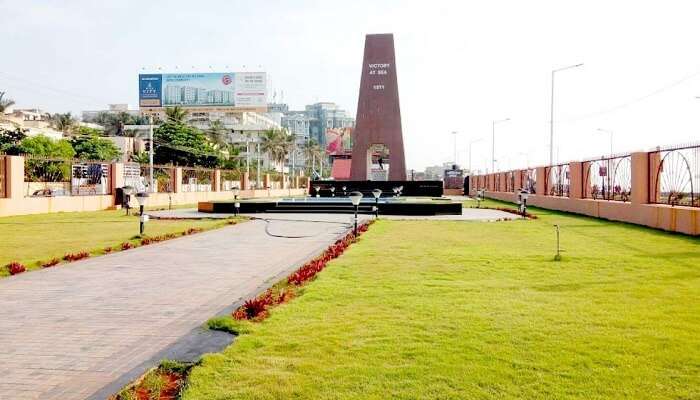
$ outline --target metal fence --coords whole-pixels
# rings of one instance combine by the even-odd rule
[[[87,195],[105,195],[111,193],[111,168],[109,162],[102,162],[36,157],[28,155],[25,159],[25,196],[34,197],[76,196]]]
[[[214,183],[214,174],[215,170],[211,169],[206,169],[183,167],[182,170],[182,177],[181,186],[183,192],[205,192],[212,191]]]
[[[562,164],[551,166],[545,168],[545,182],[546,194],[551,196],[566,197],[570,197],[570,173],[568,164]]]
[[[531,194],[536,194],[537,169],[529,169],[525,171],[525,175],[522,180],[524,188]]]
[[[236,169],[230,170],[221,170],[220,175],[220,184],[219,191],[226,191],[230,190],[234,188],[241,188],[241,179],[243,174],[240,170]]]
[[[649,203],[700,207],[700,144],[693,144],[660,149],[648,153],[649,161],[649,176],[650,184]]]
[[[582,194],[584,198],[607,200],[622,201],[626,202],[630,200],[632,180],[631,179],[631,155],[620,155],[622,156],[609,157],[587,161],[583,163],[583,181]]]

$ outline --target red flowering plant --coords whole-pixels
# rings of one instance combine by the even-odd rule
[[[89,253],[85,251],[81,251],[83,252],[73,253],[68,253],[63,256],[63,260],[69,262],[77,261],[86,258],[90,257]]]
[[[52,267],[60,263],[60,259],[56,258],[51,259],[51,260],[41,263],[41,267],[43,268],[47,268]]]
[[[26,269],[24,265],[18,262],[12,262],[8,264],[7,263],[6,267],[11,275],[16,275],[22,273],[26,271]]]

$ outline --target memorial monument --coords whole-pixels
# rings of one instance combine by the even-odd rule
[[[370,34],[366,35],[360,87],[352,153],[351,181],[406,181],[406,173],[395,58],[393,34]]]

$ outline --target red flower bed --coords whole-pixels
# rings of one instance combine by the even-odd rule
[[[25,266],[18,262],[12,262],[8,264],[7,263],[6,267],[11,275],[16,275],[25,272],[26,270]]]
[[[56,258],[54,258],[41,264],[42,269],[43,268],[47,268],[52,267],[60,263],[60,259]]]
[[[126,250],[134,248],[134,245],[132,243],[128,242],[123,242],[121,245],[121,250]]]
[[[86,258],[90,257],[90,253],[83,251],[82,252],[74,253],[67,253],[67,254],[63,256],[63,260],[68,262],[72,262]]]
[[[298,269],[287,278],[288,287],[281,289],[276,295],[271,288],[263,294],[255,298],[248,300],[232,314],[235,319],[261,320],[267,316],[267,309],[272,306],[286,302],[295,297],[296,293],[294,288],[301,285],[314,278],[320,271],[324,269],[329,261],[338,257],[353,243],[358,240],[352,232],[343,237],[330,246],[319,256],[308,262]],[[373,221],[358,226],[358,235],[367,231],[369,226]]]

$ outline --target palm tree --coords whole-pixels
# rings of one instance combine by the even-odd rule
[[[5,96],[6,92],[0,92],[0,115],[4,114],[6,110],[16,103],[11,99],[7,98],[6,100]]]
[[[226,136],[227,130],[223,124],[220,120],[215,120],[210,122],[210,126],[205,132],[209,139],[213,143],[221,148],[225,147],[227,143]]]
[[[166,117],[168,122],[172,122],[176,123],[181,124],[185,123],[185,119],[188,113],[188,111],[179,106],[171,107],[166,108]]]
[[[69,134],[75,129],[76,125],[76,121],[73,117],[69,111],[68,113],[62,114],[59,113],[51,115],[50,120],[51,126],[55,129],[65,134]]]
[[[315,172],[315,159],[319,159],[319,162],[322,158],[323,152],[319,144],[313,139],[309,139],[304,145],[302,149],[307,167],[311,172]],[[310,168],[309,166],[309,162],[311,162]]]

